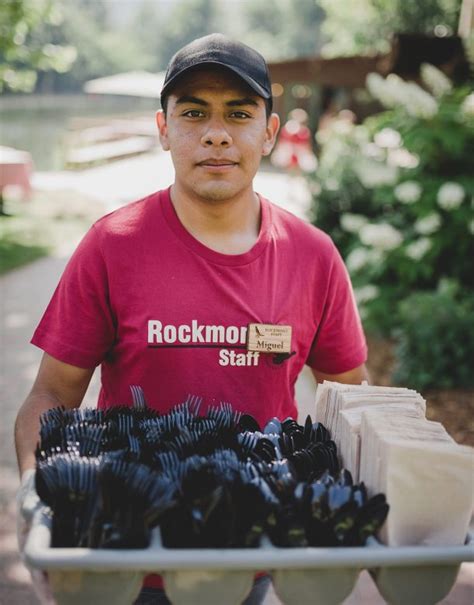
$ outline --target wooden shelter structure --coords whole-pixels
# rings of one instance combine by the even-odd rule
[[[315,132],[322,116],[329,113],[334,114],[343,109],[347,109],[353,112],[356,120],[360,120],[377,110],[379,106],[370,98],[365,88],[366,76],[373,71],[384,76],[391,72],[396,73],[405,79],[418,80],[420,65],[425,62],[431,63],[441,69],[451,78],[458,81],[466,80],[469,76],[469,68],[461,38],[457,36],[438,37],[414,34],[399,34],[394,37],[390,51],[383,55],[343,57],[327,59],[320,57],[308,57],[268,63],[273,84],[274,102],[275,109],[283,120],[294,107],[301,107],[308,112],[310,129]]]

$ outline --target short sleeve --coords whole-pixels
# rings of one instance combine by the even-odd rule
[[[101,249],[98,233],[94,225],[82,240],[68,263],[50,302],[30,342],[62,362],[84,368],[90,368],[98,366],[113,346],[115,339],[115,322],[109,298],[109,286],[107,268]]]
[[[325,300],[320,322],[307,359],[307,364],[316,370],[329,374],[337,374],[351,370],[365,363],[367,356],[367,345],[356,304],[349,275],[342,259],[335,246],[330,267]]]

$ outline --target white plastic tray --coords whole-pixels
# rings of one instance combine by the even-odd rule
[[[116,605],[130,605],[138,593],[144,577],[147,573],[159,573],[163,575],[168,596],[174,605],[239,605],[251,589],[255,572],[265,570],[272,574],[275,590],[284,605],[335,605],[342,602],[351,592],[361,569],[368,569],[386,602],[396,605],[434,605],[446,595],[454,584],[461,562],[474,561],[474,544],[469,537],[463,546],[437,547],[414,546],[402,547],[386,547],[371,538],[365,547],[331,548],[276,548],[265,538],[258,549],[170,549],[162,547],[159,529],[154,531],[149,548],[137,550],[87,549],[81,548],[51,548],[50,519],[43,513],[39,513],[35,518],[25,549],[25,559],[30,566],[47,571],[54,594],[58,605],[78,605],[84,603],[110,603]]]

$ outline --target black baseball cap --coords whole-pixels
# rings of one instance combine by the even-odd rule
[[[196,39],[181,49],[171,58],[165,77],[163,87],[161,91],[161,104],[169,93],[179,77],[189,70],[200,66],[217,65],[227,68],[239,76],[260,96],[269,101],[270,111],[272,106],[272,96],[270,76],[266,62],[262,55],[255,50],[240,42],[232,40],[221,34],[215,33]]]

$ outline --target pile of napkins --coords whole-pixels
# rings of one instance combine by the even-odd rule
[[[454,545],[464,543],[473,509],[473,448],[456,444],[441,424],[417,418],[407,418],[402,416],[388,417],[383,412],[370,410],[363,413],[360,431],[361,447],[359,478],[366,484],[369,494],[374,490],[385,493],[391,510],[382,529],[380,537],[384,543],[395,546],[420,544],[425,545]]]
[[[377,387],[366,385],[347,385],[326,381],[318,386],[316,401],[316,419],[327,427],[337,445],[342,465],[350,470],[355,480],[366,483],[369,494],[384,492],[391,509],[379,537],[384,543],[394,546],[419,544],[426,545],[454,545],[463,543],[467,533],[474,503],[474,449],[456,444],[440,423],[425,420],[426,403],[419,393],[410,389]]]
[[[338,449],[342,466],[350,470],[355,481],[359,481],[361,446],[360,427],[361,429],[362,414],[367,410],[380,411],[383,416],[387,417],[394,416],[398,418],[402,416],[410,418],[425,418],[425,413],[424,406],[420,405],[405,403],[395,403],[379,404],[375,403],[372,405],[363,405],[359,407],[343,409],[339,414],[339,419],[337,440]]]
[[[418,392],[407,388],[373,386],[366,383],[359,385],[349,385],[329,381],[325,381],[318,386],[316,397],[316,420],[321,423],[330,431],[331,437],[336,443],[342,465],[350,471],[355,481],[358,481],[360,461],[360,425],[363,411],[373,407],[381,407],[388,412],[392,407],[400,408],[400,413],[417,417],[424,417],[426,412],[426,402]]]

